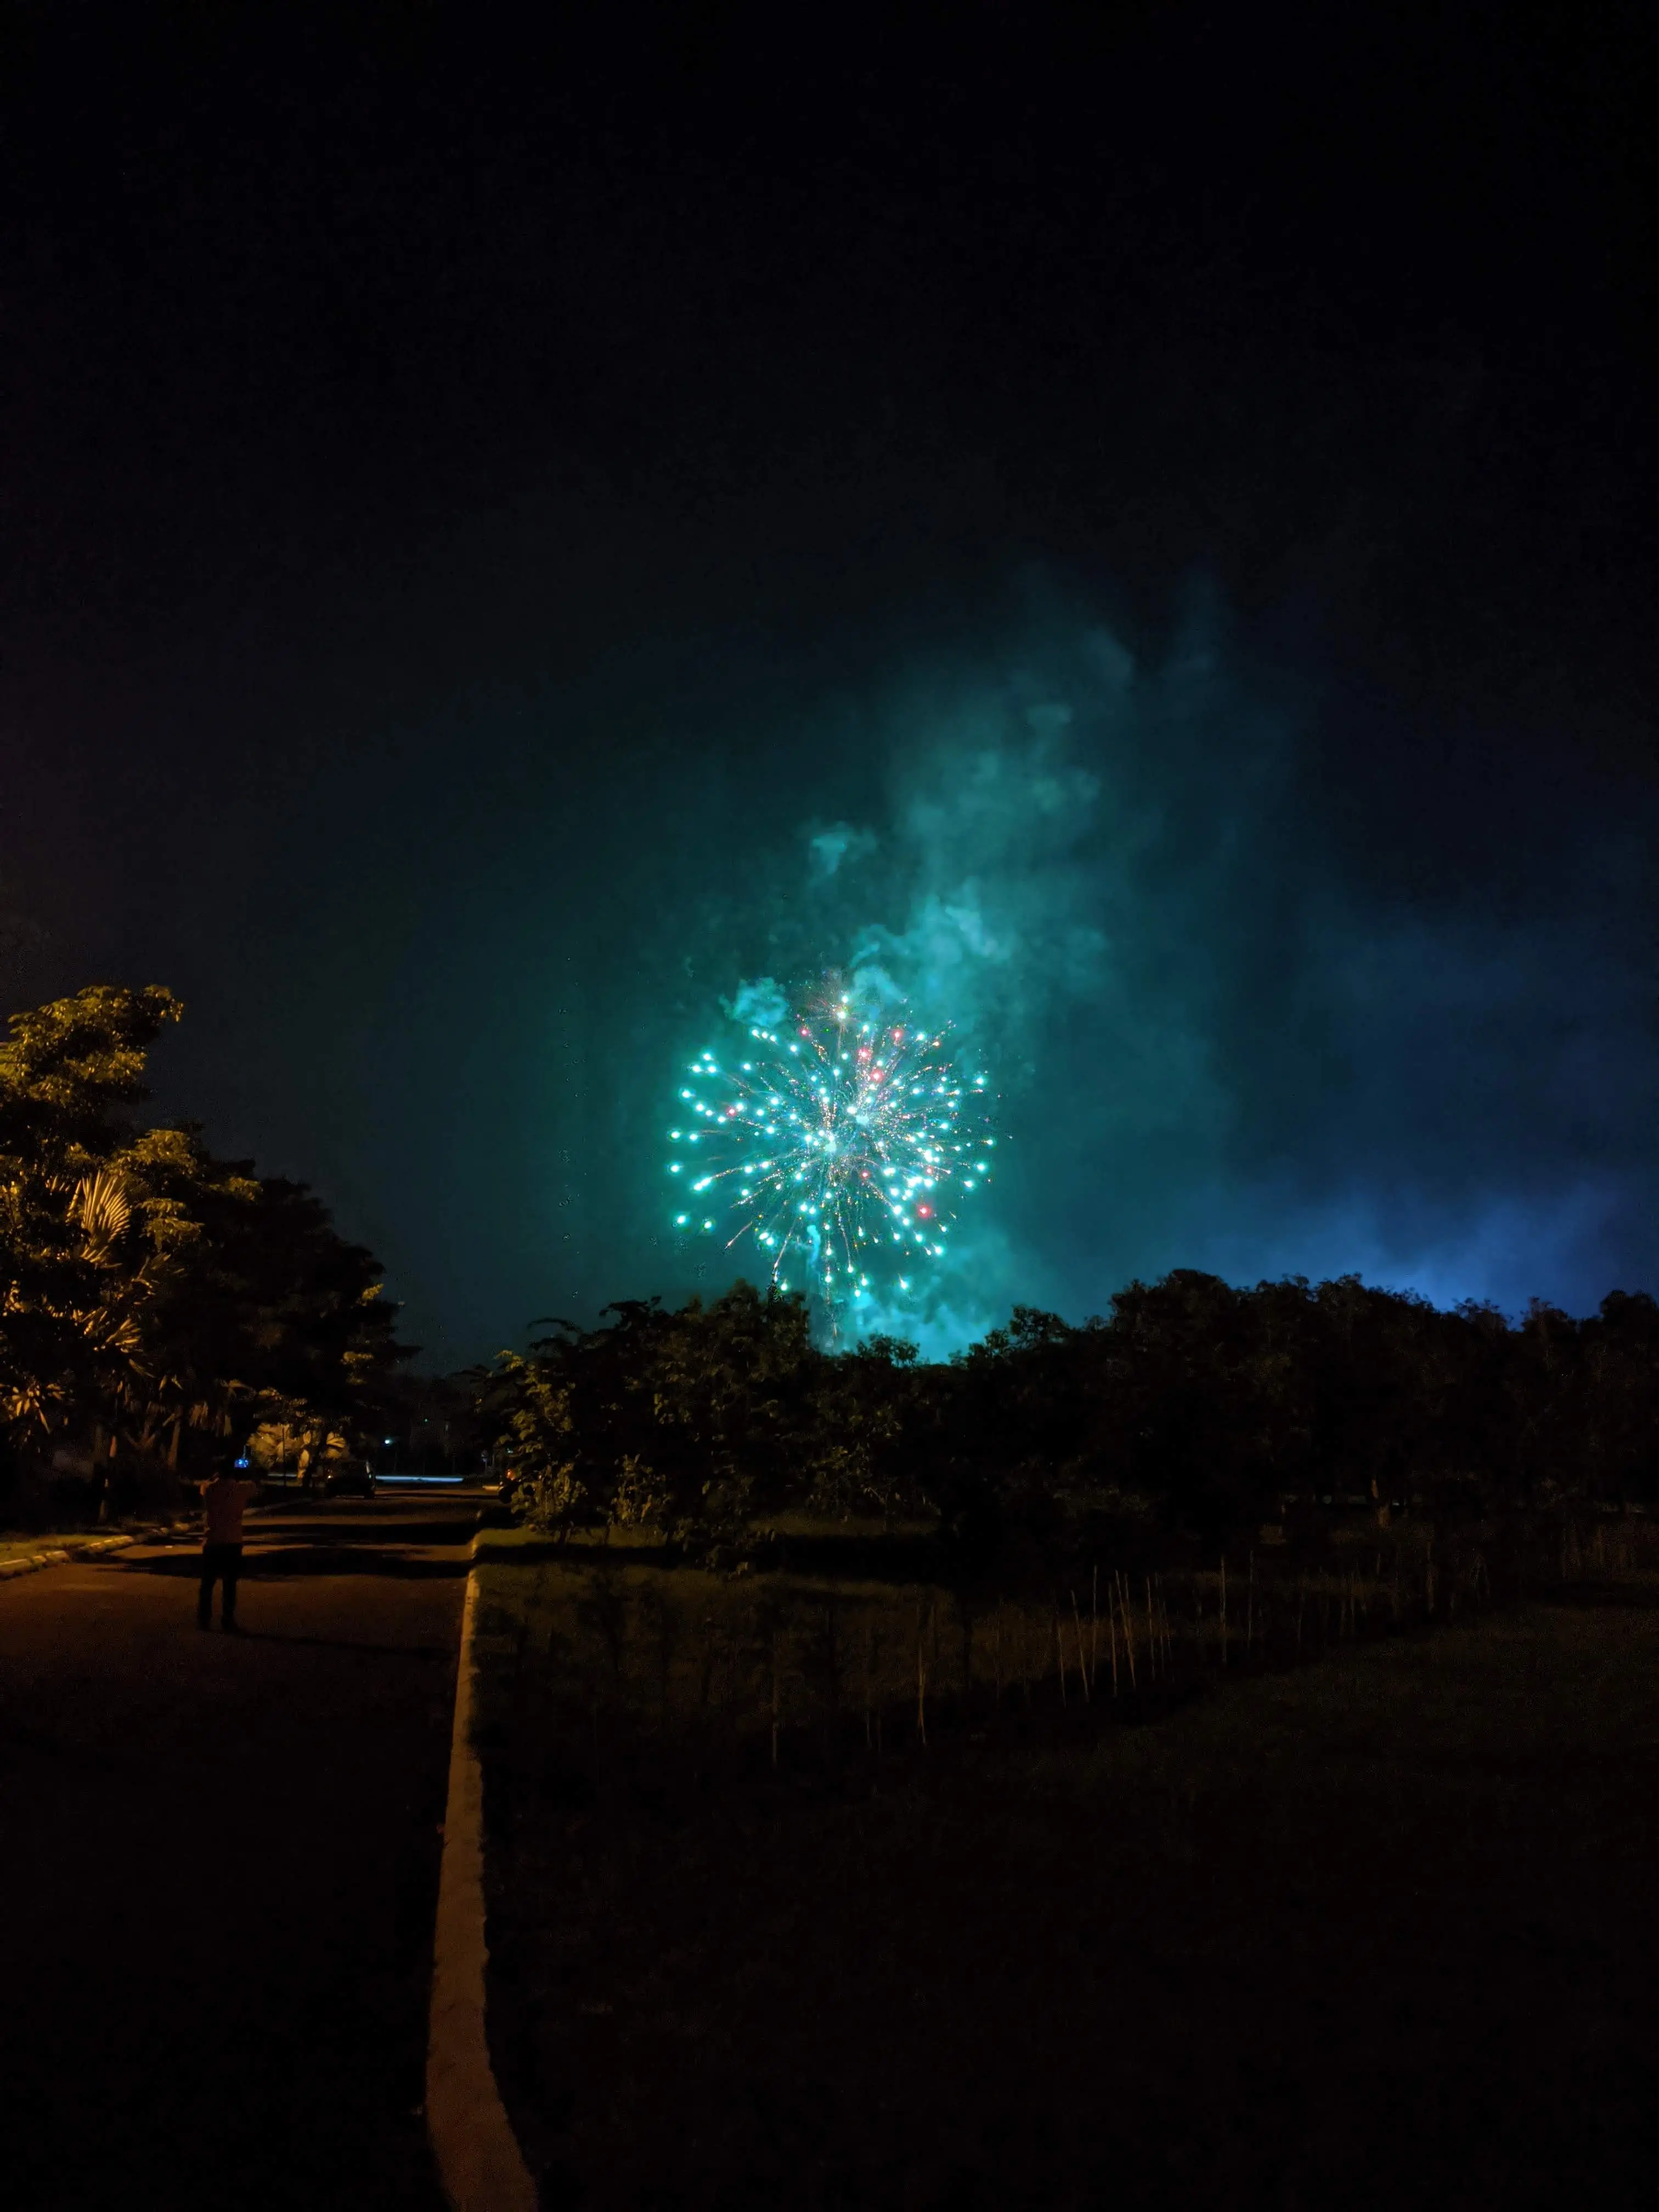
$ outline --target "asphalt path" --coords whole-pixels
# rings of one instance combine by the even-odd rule
[[[0,2200],[8,2207],[392,2208],[434,2212],[442,2205],[421,2115],[428,1992],[459,1620],[477,1500],[379,1498],[253,1511],[236,1638],[195,1627],[197,1554],[191,1544],[146,1547],[0,1583]]]

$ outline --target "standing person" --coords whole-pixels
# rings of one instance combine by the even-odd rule
[[[213,1588],[216,1579],[222,1583],[222,1629],[228,1632],[237,1632],[236,1594],[243,1548],[243,1516],[246,1503],[258,1492],[258,1481],[242,1478],[228,1462],[219,1462],[214,1477],[202,1492],[205,1519],[202,1574],[198,1595],[198,1626],[204,1631],[210,1626]]]

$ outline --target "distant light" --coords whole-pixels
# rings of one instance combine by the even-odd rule
[[[383,1443],[386,1446],[392,1446],[395,1442],[395,1437],[388,1436],[383,1438]]]
[[[234,1463],[238,1469],[247,1469],[251,1465],[251,1461],[246,1455],[237,1459]]]

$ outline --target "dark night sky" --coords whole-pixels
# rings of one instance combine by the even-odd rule
[[[1010,1168],[939,1293],[934,1344],[1032,1297],[1080,1316],[1134,1272],[1340,1273],[1577,1310],[1659,1277],[1655,1156],[1656,245],[1659,38],[1647,8],[1408,7],[548,10],[538,32],[483,6],[14,5],[0,10],[0,874],[13,1004],[100,979],[170,983],[190,1013],[157,1060],[161,1104],[203,1117],[216,1147],[310,1179],[386,1260],[429,1359],[453,1364],[519,1339],[529,1316],[712,1279],[663,1237],[660,1125],[679,1056],[718,1035],[739,979],[809,973],[869,943],[994,1056]],[[809,847],[831,824],[861,831],[832,875]]]

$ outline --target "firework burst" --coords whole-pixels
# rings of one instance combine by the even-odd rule
[[[772,1284],[812,1290],[835,1314],[914,1285],[918,1273],[945,1259],[958,1208],[989,1180],[995,1150],[985,1076],[963,1074],[949,1051],[949,1031],[917,1027],[904,1016],[868,1019],[833,992],[772,1027],[753,1026],[730,1055],[705,1051],[685,1071],[667,1173],[676,1182],[679,1231],[720,1237],[729,1250],[750,1245]]]

